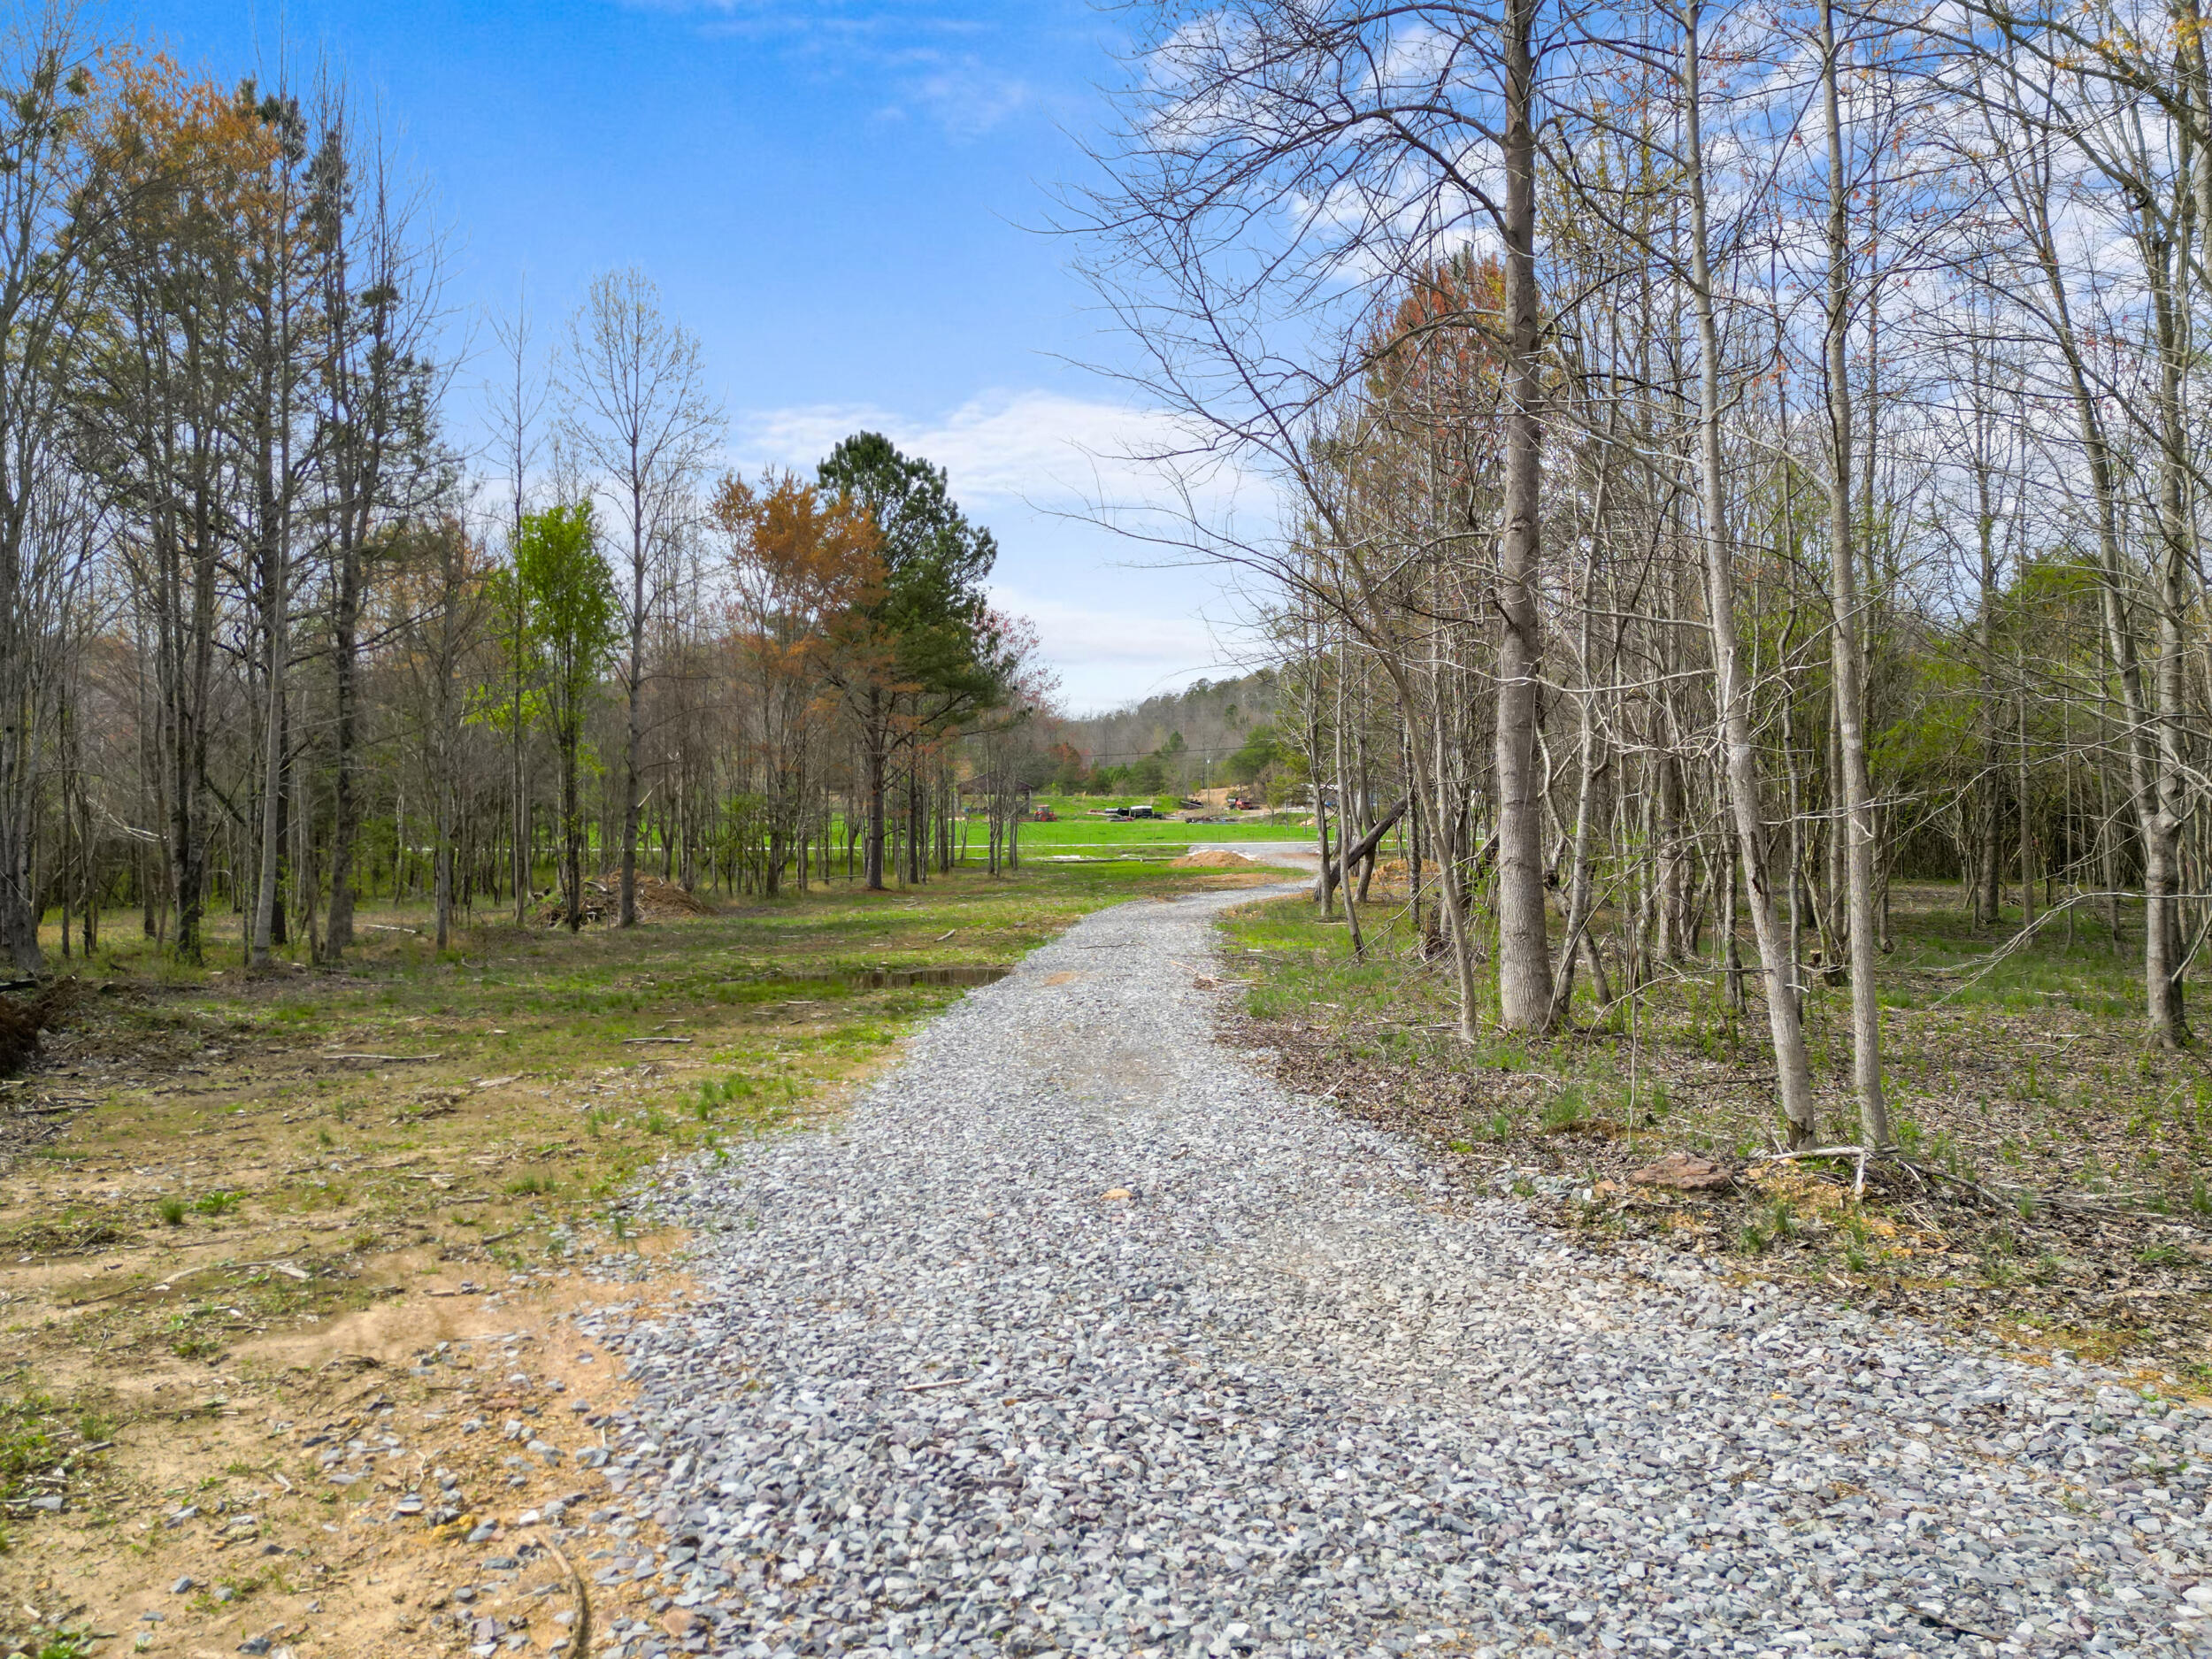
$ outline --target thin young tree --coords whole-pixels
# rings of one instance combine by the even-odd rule
[[[77,541],[53,519],[87,506],[66,476],[75,340],[95,283],[88,265],[94,243],[72,227],[69,213],[88,183],[87,123],[94,94],[88,48],[70,12],[59,9],[23,19],[0,45],[0,954],[18,974],[42,969],[35,869],[39,809],[50,787],[50,732],[69,617],[65,608],[74,588]]]
[[[511,564],[527,509],[529,472],[536,456],[537,429],[548,393],[532,369],[532,323],[526,288],[512,315],[492,319],[501,374],[498,383],[488,389],[497,456],[507,495],[505,533]],[[527,640],[527,607],[522,585],[509,579],[495,584],[494,608],[499,618],[501,659],[507,669],[503,689],[510,778],[511,858],[516,926],[526,923],[531,898],[531,796],[526,772],[528,724],[526,710],[534,659]]]
[[[1846,845],[1855,1089],[1858,1102],[1862,1146],[1884,1149],[1891,1139],[1884,1094],[1880,1041],[1880,998],[1876,979],[1881,943],[1876,891],[1877,832],[1865,730],[1864,657],[1852,498],[1854,431],[1848,339],[1853,311],[1853,235],[1839,81],[1841,60],[1832,0],[1816,0],[1822,119],[1827,171],[1823,362],[1827,404],[1828,563],[1831,590],[1832,668]]]
[[[594,472],[618,520],[626,561],[623,596],[629,648],[620,672],[627,704],[622,777],[619,926],[634,926],[637,848],[642,794],[648,625],[723,420],[708,391],[697,338],[666,313],[657,288],[640,270],[629,269],[598,276],[570,323],[561,375],[564,434],[579,460]]]
[[[1370,371],[1368,319],[1467,240],[1495,241],[1505,276],[1500,310],[1448,320],[1487,332],[1504,362],[1502,480],[1483,538],[1496,547],[1486,611],[1497,626],[1489,681],[1487,800],[1493,827],[1500,1021],[1511,1029],[1544,1030],[1553,1017],[1538,723],[1542,700],[1542,538],[1548,341],[1559,324],[1542,288],[1540,143],[1557,42],[1575,35],[1573,4],[1537,0],[1402,6],[1386,0],[1250,0],[1232,27],[1189,27],[1180,7],[1159,5],[1120,149],[1095,157],[1111,181],[1081,201],[1072,218],[1094,248],[1087,272],[1141,350],[1130,377],[1201,436],[1148,454],[1191,500],[1225,453],[1286,479],[1336,547],[1359,539],[1338,517],[1335,480],[1316,434],[1334,431],[1333,408]],[[1245,564],[1295,587],[1294,558],[1195,518],[1185,532],[1189,547]]]
[[[530,634],[542,654],[545,670],[547,719],[559,762],[565,921],[572,933],[580,927],[586,832],[578,787],[585,725],[619,637],[621,606],[611,571],[599,548],[592,504],[557,505],[524,518],[513,549],[513,568],[529,610]]]

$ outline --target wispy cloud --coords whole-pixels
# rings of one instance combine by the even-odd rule
[[[843,4],[837,0],[618,0],[629,9],[694,18],[703,34],[769,42],[805,62],[812,73],[873,82],[879,100],[877,119],[894,121],[919,116],[957,140],[979,137],[1042,101],[1033,79],[1000,63],[985,47],[998,31],[995,25],[927,0],[902,4],[879,0]]]
[[[1238,641],[1223,636],[1202,617],[1075,603],[1040,593],[1030,587],[1001,583],[991,588],[992,603],[1005,613],[1026,618],[1035,628],[1041,654],[1059,678],[1059,706],[1073,713],[1093,712],[1122,706],[1200,677],[1238,671]]]
[[[1223,660],[1224,647],[1203,619],[1188,617],[1164,618],[1147,612],[1075,604],[1012,586],[994,585],[991,599],[1001,610],[1030,618],[1055,660],[1070,661],[1113,671],[1132,684],[1202,671]]]
[[[986,134],[1036,101],[1035,88],[1024,78],[997,72],[971,56],[918,74],[908,83],[905,103],[921,110],[948,134],[956,138],[974,138]],[[886,113],[904,114],[904,106],[894,104]]]
[[[752,411],[733,422],[733,456],[743,465],[772,465],[809,468],[840,439],[857,430],[880,430],[910,452],[919,454],[949,469],[956,495],[1018,502],[1048,510],[1117,514],[1166,504],[1162,474],[1148,457],[1188,447],[1186,435],[1165,413],[1038,389],[985,391],[936,416],[918,417],[869,404],[826,404]],[[1215,482],[1218,504],[1227,508],[1242,493],[1236,480],[1225,477]]]

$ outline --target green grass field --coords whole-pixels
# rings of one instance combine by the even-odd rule
[[[1256,822],[1240,814],[1228,823],[1186,824],[1165,818],[1119,821],[1093,815],[1110,806],[1144,803],[1141,797],[1051,797],[1038,803],[1060,815],[1055,823],[1024,822],[1020,827],[1020,847],[1025,856],[1048,856],[1173,857],[1194,844],[1279,841],[1302,842],[1313,838],[1310,824],[1276,818]],[[979,818],[970,823],[967,844],[970,862],[981,858],[987,841],[984,826]]]

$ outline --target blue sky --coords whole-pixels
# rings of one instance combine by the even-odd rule
[[[1116,385],[1065,362],[1110,362],[1119,352],[1056,238],[1040,234],[1054,186],[1086,176],[1078,140],[1097,134],[1111,115],[1099,88],[1118,80],[1121,19],[1076,0],[567,0],[544,4],[150,0],[110,12],[110,21],[228,80],[289,54],[296,64],[326,51],[378,107],[406,163],[428,186],[447,235],[448,294],[459,338],[487,308],[510,307],[525,278],[541,327],[549,334],[596,270],[634,264],[659,282],[672,310],[697,333],[730,419],[732,462],[810,466],[843,432],[870,425],[951,468],[955,494],[999,534],[1001,602],[1033,618],[1075,709],[1126,701],[1224,667],[1238,610],[1210,573],[1157,568],[1155,555],[1066,515],[1101,495],[1125,503],[1146,487],[1125,468],[1093,469],[1146,427]],[[456,382],[456,426],[467,427],[476,370]]]

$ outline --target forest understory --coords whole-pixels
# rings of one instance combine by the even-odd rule
[[[1895,946],[1879,978],[1890,1105],[1903,1159],[1870,1166],[1861,1197],[1852,1158],[1786,1159],[1755,972],[1747,1012],[1731,1012],[1713,963],[1687,961],[1632,998],[1602,1007],[1580,987],[1567,1031],[1548,1038],[1495,1033],[1471,1046],[1455,1035],[1454,987],[1443,964],[1423,964],[1403,899],[1379,886],[1363,918],[1367,959],[1356,961],[1342,916],[1322,921],[1307,898],[1266,901],[1233,913],[1226,946],[1240,1005],[1222,1018],[1228,1041],[1263,1053],[1279,1077],[1379,1127],[1414,1137],[1475,1194],[1512,1194],[1590,1241],[1663,1237],[1751,1277],[1791,1279],[1816,1294],[1878,1315],[1907,1315],[2031,1356],[2066,1352],[2114,1365],[2167,1391],[2212,1396],[2212,1071],[2201,1051],[2150,1046],[2133,996],[2140,942],[2081,921],[1993,962],[2012,930],[1969,926],[1955,887],[1901,886],[1892,896]],[[1815,985],[1805,1007],[1825,1145],[1855,1143],[1847,987]],[[1713,1190],[1686,1191],[1632,1179],[1673,1153],[1719,1165]]]
[[[583,1585],[596,1621],[681,1619],[643,1584],[600,1585],[608,1564],[668,1548],[649,1516],[627,1515],[590,1454],[628,1391],[569,1317],[589,1307],[628,1303],[643,1318],[683,1301],[682,1236],[632,1209],[633,1179],[669,1155],[698,1155],[832,1113],[917,1025],[1088,910],[1124,899],[1264,881],[1267,876],[1120,860],[1049,864],[997,879],[963,870],[911,891],[832,890],[625,930],[471,927],[439,954],[420,908],[366,913],[363,945],[341,972],[242,972],[232,939],[209,951],[229,967],[193,971],[132,941],[112,946],[47,997],[52,1026],[33,1066],[0,1087],[0,1651],[57,1659],[123,1651],[418,1655],[526,1630],[538,1647],[576,1631]],[[485,1578],[485,1549],[512,1563]]]

